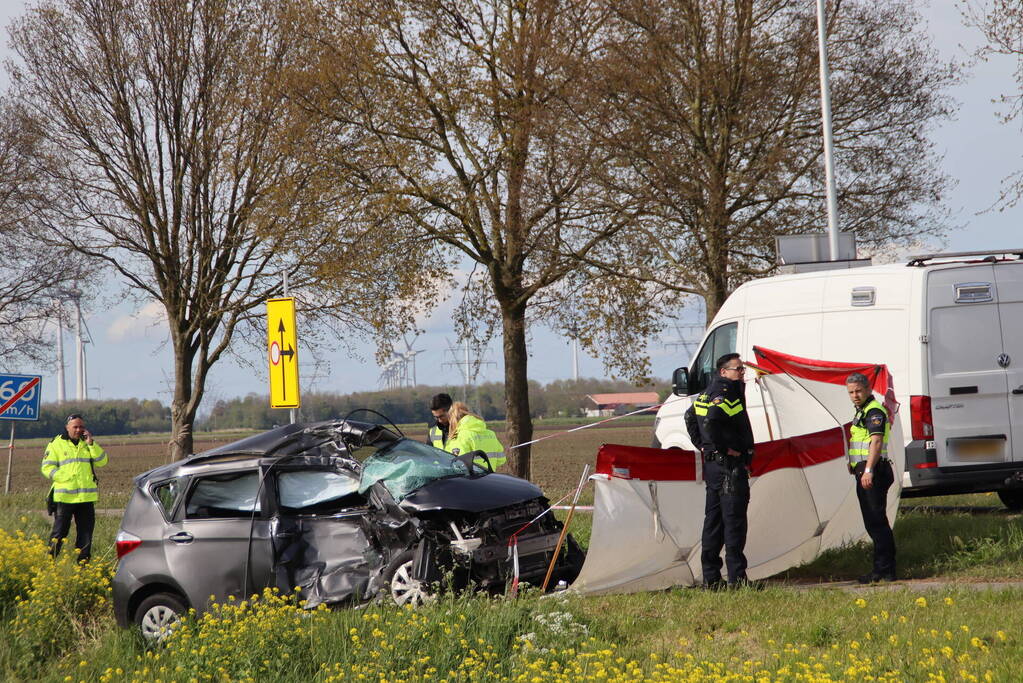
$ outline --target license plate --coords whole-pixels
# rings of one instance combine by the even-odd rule
[[[949,453],[951,457],[957,460],[982,461],[1003,461],[1006,441],[1002,439],[962,439],[949,442]]]

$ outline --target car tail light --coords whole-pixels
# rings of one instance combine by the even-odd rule
[[[140,546],[142,541],[136,536],[121,529],[117,535],[115,541],[116,553],[118,560],[122,557]]]
[[[912,440],[931,440],[934,436],[933,421],[931,407],[931,398],[928,396],[910,396],[911,420]]]

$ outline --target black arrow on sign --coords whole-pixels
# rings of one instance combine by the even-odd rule
[[[294,351],[290,345],[286,351],[284,350],[284,335],[285,329],[283,319],[281,319],[278,327],[280,338],[281,356],[293,357]],[[286,375],[284,363],[282,361],[281,366],[282,378],[281,382],[282,390],[282,401],[287,401],[286,390]]]

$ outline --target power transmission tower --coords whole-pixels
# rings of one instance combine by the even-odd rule
[[[481,353],[476,353],[472,351],[469,341],[465,339],[463,347],[456,346],[446,339],[448,346],[447,352],[452,360],[443,362],[442,367],[457,367],[463,379],[463,401],[468,402],[469,387],[474,384],[483,366],[496,366],[496,363],[484,357],[485,350]]]
[[[678,338],[665,341],[663,345],[673,351],[683,350],[690,355],[699,343],[705,329],[705,325],[672,323]]]

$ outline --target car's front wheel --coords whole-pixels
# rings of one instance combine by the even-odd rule
[[[180,622],[187,610],[183,600],[178,596],[172,593],[156,593],[143,600],[136,611],[134,621],[139,627],[143,636],[147,641],[154,642],[163,641]]]
[[[405,550],[396,556],[389,565],[384,575],[386,588],[392,600],[397,604],[402,606],[407,605],[419,606],[432,600],[434,596],[428,585],[414,577],[413,573],[414,565],[414,550]]]

